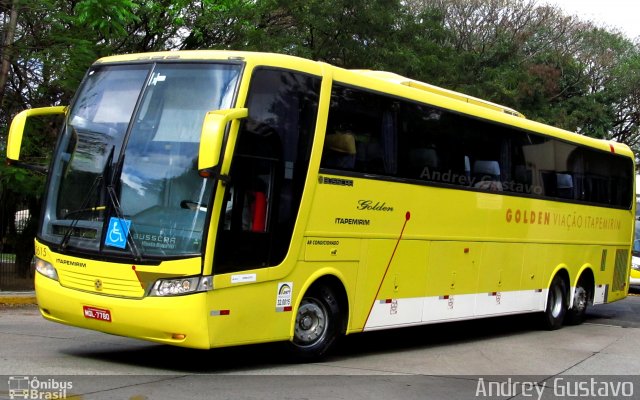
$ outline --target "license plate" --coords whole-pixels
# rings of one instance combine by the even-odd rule
[[[83,306],[83,310],[85,318],[92,319],[100,320],[102,321],[111,322],[111,315],[110,310],[93,307],[87,306]]]

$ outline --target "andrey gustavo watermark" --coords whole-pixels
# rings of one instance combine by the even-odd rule
[[[567,376],[569,377],[558,377],[543,382],[531,381],[521,381],[509,378],[505,381],[488,381],[483,378],[479,378],[476,387],[475,396],[480,398],[505,397],[521,396],[534,398],[540,400],[543,395],[555,398],[602,398],[611,399],[634,398],[635,390],[635,382],[631,380],[626,380],[622,377],[607,379],[603,377],[599,379],[595,377],[582,378]]]

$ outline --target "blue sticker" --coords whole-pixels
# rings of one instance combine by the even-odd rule
[[[131,220],[122,219],[111,217],[105,240],[105,245],[119,248],[124,249],[127,243],[127,236],[128,236],[131,223]]]

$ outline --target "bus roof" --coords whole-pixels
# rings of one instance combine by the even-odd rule
[[[563,139],[629,157],[634,157],[630,148],[625,144],[613,141],[594,138],[531,120],[527,119],[523,114],[511,108],[471,96],[408,78],[391,72],[359,69],[351,70],[345,69],[321,62],[284,54],[243,51],[211,50],[184,50],[180,51],[171,51],[127,54],[104,57],[96,61],[96,64],[113,63],[141,62],[191,60],[244,60],[254,64],[285,65],[291,68],[306,68],[317,69],[322,64],[327,65],[335,71],[344,71],[360,77],[365,80],[383,82],[394,85],[415,89],[427,94],[443,99],[457,101],[489,111],[495,112],[496,117],[491,119],[530,130],[537,131]],[[458,111],[473,114],[476,113],[468,109]],[[501,113],[505,118],[497,117]]]
[[[412,79],[391,72],[370,70],[355,70],[353,71],[365,76],[377,78],[390,82],[396,83],[454,99],[504,113],[522,118],[526,118],[523,114],[511,108],[461,93],[450,90]]]

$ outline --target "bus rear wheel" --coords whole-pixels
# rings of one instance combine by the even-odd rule
[[[543,315],[543,322],[545,327],[549,330],[555,330],[561,328],[567,311],[567,303],[566,299],[567,293],[565,281],[560,276],[556,275],[552,281],[551,285],[550,285],[548,294],[546,308]]]
[[[293,338],[291,342],[291,346],[295,355],[307,360],[316,359],[324,356],[340,333],[340,329],[341,311],[337,300],[333,292],[328,288],[323,286],[319,288],[313,289],[305,294],[297,310]]]
[[[574,294],[574,298],[572,308],[568,309],[566,317],[566,323],[572,325],[577,325],[583,322],[584,320],[590,296],[587,285],[586,287],[583,277],[581,278],[578,283],[575,289]]]

